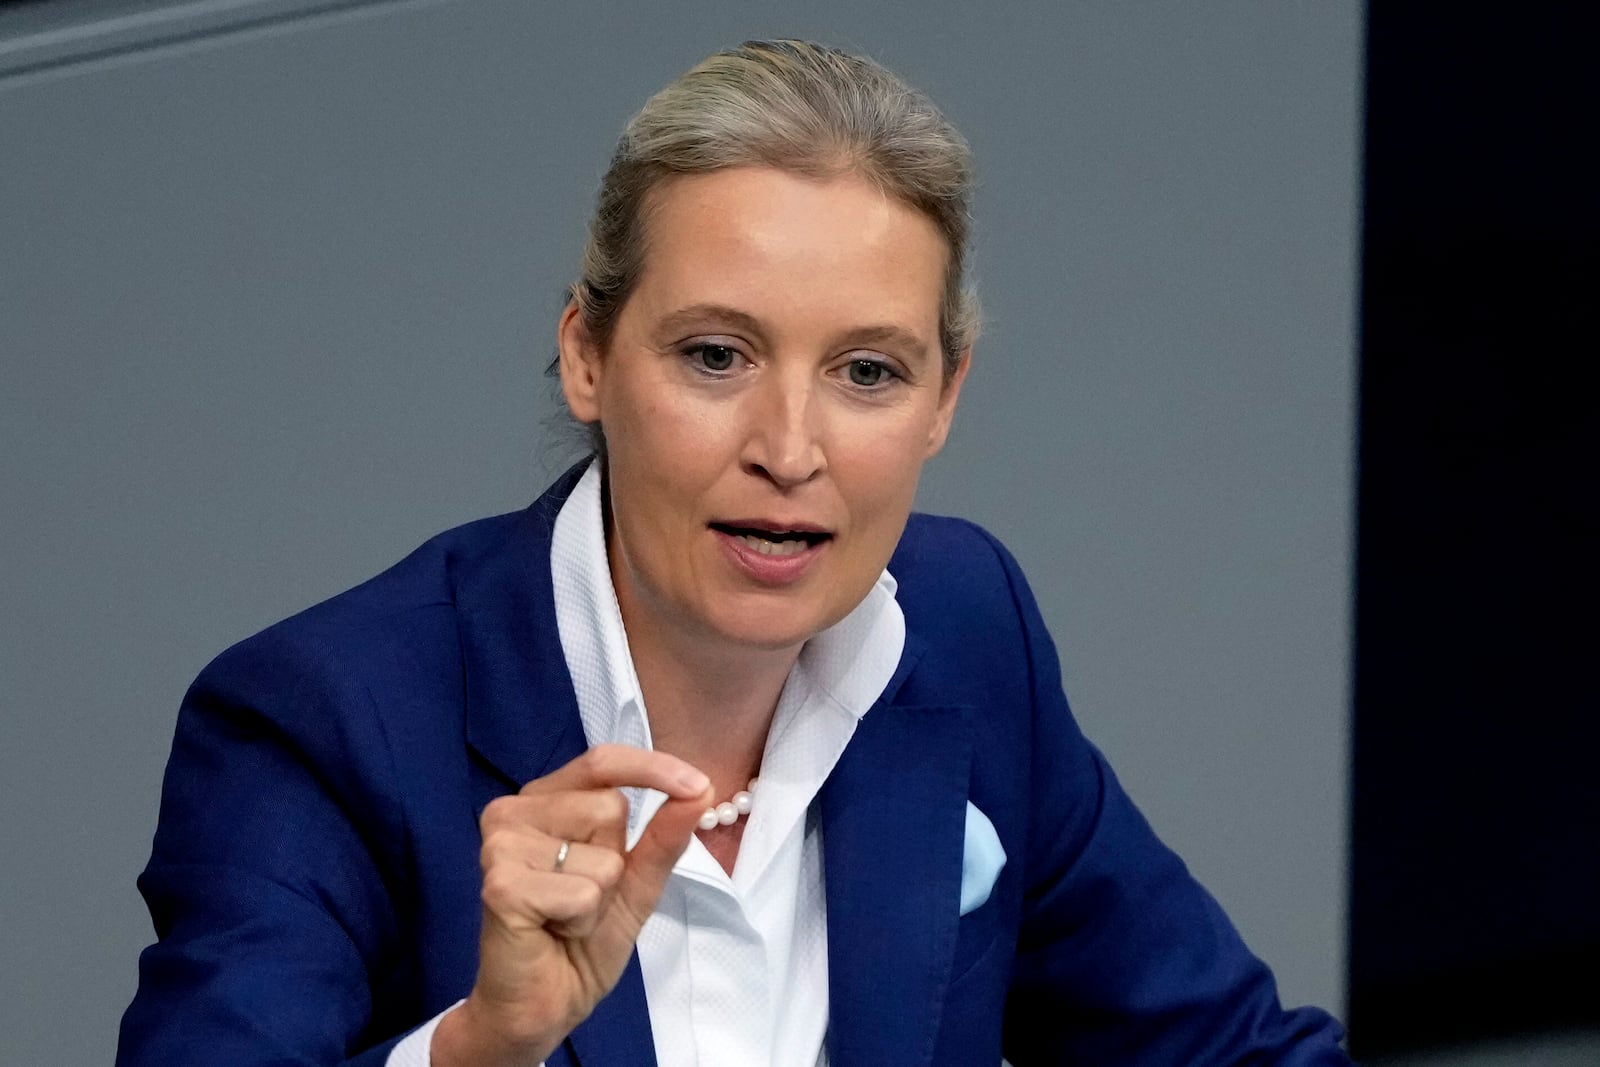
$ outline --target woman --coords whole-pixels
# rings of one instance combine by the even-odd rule
[[[1333,1022],[1318,1011],[1281,1011],[1268,973],[1140,817],[1069,716],[1049,638],[1015,562],[981,529],[909,514],[921,465],[943,445],[970,362],[977,311],[962,285],[971,176],[965,144],[929,103],[872,62],[798,42],[753,43],[709,59],[652,99],[627,129],[603,184],[582,274],[558,328],[562,389],[573,416],[597,430],[597,459],[568,473],[527,511],[446,532],[380,577],[228,650],[199,677],[181,713],[152,860],[141,882],[161,940],[146,951],[118,1062],[478,1064],[910,1064],[1345,1063]]]

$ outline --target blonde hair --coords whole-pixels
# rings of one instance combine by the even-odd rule
[[[818,178],[856,173],[929,217],[945,239],[949,252],[940,317],[940,340],[947,379],[976,338],[979,321],[978,299],[964,281],[973,179],[970,148],[929,99],[874,61],[802,40],[752,41],[709,57],[652,97],[625,128],[603,180],[582,261],[581,277],[570,292],[591,335],[604,345],[619,312],[637,283],[644,254],[644,210],[650,194],[672,176],[759,164]]]

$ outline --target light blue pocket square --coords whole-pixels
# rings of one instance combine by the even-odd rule
[[[966,915],[986,902],[1006,861],[1006,854],[991,820],[969,800],[966,806],[965,837],[960,898],[960,915]]]

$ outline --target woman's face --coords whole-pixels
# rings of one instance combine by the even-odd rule
[[[677,178],[654,191],[647,208],[647,251],[639,283],[619,314],[606,351],[600,352],[570,307],[561,325],[563,387],[577,418],[601,423],[607,440],[612,527],[608,547],[618,598],[630,631],[646,624],[692,640],[773,650],[792,649],[845,616],[862,600],[886,564],[908,518],[922,464],[944,443],[966,366],[946,382],[937,338],[947,247],[930,219],[855,176],[820,181],[753,166]]]

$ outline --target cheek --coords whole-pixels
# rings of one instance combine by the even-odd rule
[[[631,491],[635,505],[645,504],[658,513],[651,526],[668,525],[667,515],[681,511],[682,502],[695,498],[716,479],[727,431],[708,415],[705,405],[674,391],[645,384],[614,396],[606,431],[614,478],[619,491]]]
[[[617,386],[607,397],[604,422],[608,440],[613,443],[613,454],[622,453],[645,461],[681,450],[687,435],[688,415],[669,393],[647,380],[641,381],[630,378]],[[640,472],[658,476],[668,473],[671,466],[646,462],[639,465]]]
[[[923,462],[926,428],[918,424],[887,427],[881,425],[859,435],[841,454],[841,461],[836,464],[836,476],[853,504],[856,517],[892,543],[897,540],[901,526],[912,505]]]

